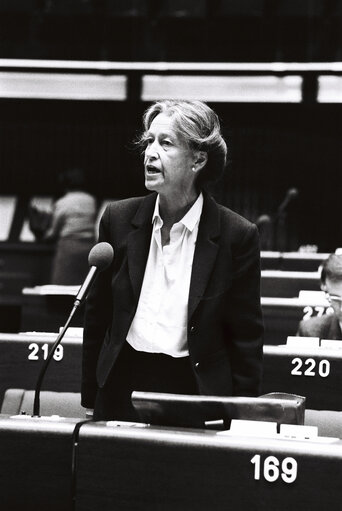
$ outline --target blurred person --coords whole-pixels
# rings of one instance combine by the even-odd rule
[[[28,215],[29,227],[34,236],[37,241],[42,241],[45,234],[51,225],[52,211],[50,204],[45,204],[41,202],[40,198],[32,198],[28,205]]]
[[[342,255],[332,254],[323,262],[321,269],[321,288],[326,294],[327,299],[333,311],[333,314],[328,314],[318,317],[314,317],[307,320],[302,320],[299,325],[297,335],[302,336],[318,337],[322,339],[342,340]]]
[[[50,225],[44,236],[44,241],[54,241],[56,245],[52,268],[51,283],[59,285],[80,285],[88,273],[88,254],[95,241],[95,224],[97,212],[96,200],[92,195],[85,191],[86,182],[83,169],[77,168],[72,168],[61,174],[61,184],[65,194],[54,203]]]
[[[87,298],[83,346],[82,403],[97,420],[139,420],[131,402],[132,390],[188,394],[231,396],[257,396],[260,391],[262,367],[262,344],[263,326],[260,302],[260,250],[256,226],[234,212],[216,203],[206,190],[206,185],[220,177],[225,167],[227,147],[221,134],[218,116],[204,102],[167,100],[155,103],[147,109],[143,117],[144,131],[140,138],[140,145],[143,149],[145,186],[152,193],[144,197],[127,199],[110,204],[103,214],[100,225],[99,241],[108,241],[114,248],[114,259],[110,268],[99,275]]]

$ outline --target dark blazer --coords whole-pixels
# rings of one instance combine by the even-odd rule
[[[191,363],[198,385],[199,394],[208,395],[240,395],[251,396],[259,394],[262,372],[262,342],[263,326],[260,302],[260,256],[257,227],[232,211],[218,204],[208,195],[204,193],[204,201],[194,256],[189,294],[188,313],[188,344]],[[125,340],[136,310],[148,255],[152,231],[152,218],[156,197],[155,193],[145,197],[122,200],[109,205],[101,219],[99,241],[108,241],[114,247],[114,259],[111,267],[98,276],[88,297],[85,316],[83,349],[82,406],[93,408],[97,389],[104,386]]]
[[[302,320],[299,324],[297,335],[307,337],[318,337],[322,339],[342,340],[342,334],[339,322],[337,318],[334,314],[325,314],[324,316],[311,318],[307,320]]]

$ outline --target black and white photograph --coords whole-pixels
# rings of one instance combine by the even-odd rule
[[[341,511],[342,491],[342,0],[0,0],[0,511],[226,511]]]

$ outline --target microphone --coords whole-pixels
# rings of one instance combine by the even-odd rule
[[[52,347],[39,374],[36,385],[34,402],[33,407],[33,417],[40,417],[40,393],[42,382],[48,366],[56,349],[62,340],[78,307],[82,304],[90,288],[96,277],[97,273],[103,271],[109,267],[112,262],[114,255],[113,247],[108,242],[100,242],[93,247],[90,252],[88,258],[90,269],[84,282],[81,286],[75,298],[72,310],[65,324]]]
[[[263,214],[259,216],[255,222],[258,228],[265,226],[265,225],[269,225],[272,221],[270,216],[266,214]]]
[[[113,259],[114,253],[113,248],[108,242],[102,242],[95,245],[91,250],[88,257],[88,261],[90,269],[86,278],[80,288],[76,296],[74,304],[77,308],[83,302],[98,272],[103,271],[109,267]]]
[[[299,193],[297,188],[291,188],[287,190],[286,195],[279,207],[276,214],[276,218],[280,217],[284,212],[288,205],[294,198],[298,196],[298,192]]]

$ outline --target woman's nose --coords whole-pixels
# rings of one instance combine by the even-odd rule
[[[158,150],[156,145],[155,142],[153,142],[146,147],[145,152],[145,157],[149,159],[152,158],[157,158],[158,156]]]

